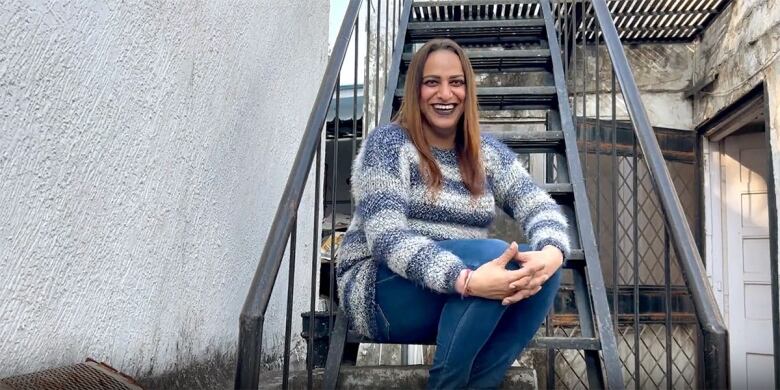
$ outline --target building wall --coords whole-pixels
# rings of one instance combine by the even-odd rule
[[[699,125],[726,108],[761,83],[765,83],[769,110],[768,116],[770,148],[776,195],[780,176],[780,58],[780,3],[775,0],[734,0],[704,33],[696,49],[694,81],[711,80],[717,73],[717,80],[694,97],[694,124]]]
[[[0,358],[0,377],[80,362],[91,356],[135,377],[150,377],[183,370],[206,361],[231,368],[237,342],[239,315],[319,85],[327,58],[328,0],[294,2],[238,1],[147,3],[61,2],[5,2],[0,5],[0,168]],[[283,338],[287,260],[283,262],[265,326],[267,362],[277,363]],[[308,310],[311,240],[299,240],[297,251],[295,311]],[[313,191],[309,185],[299,213],[299,231],[312,233]],[[300,333],[300,315],[293,314],[293,335]],[[301,339],[296,339],[294,358],[303,358]]]
[[[684,96],[686,89],[690,87],[694,68],[694,52],[695,44],[657,44],[625,45],[624,50],[652,126],[686,130],[693,130],[692,102]],[[569,75],[569,92],[581,94],[577,97],[578,102],[574,109],[579,117],[583,114],[582,95],[584,90],[586,95],[585,116],[596,119],[596,93],[597,87],[595,74],[597,50],[592,44],[584,48],[578,45],[576,69],[580,70],[576,77],[576,82],[571,79],[574,75]],[[602,45],[598,48],[599,90],[599,112],[601,118],[612,117],[611,87],[612,77],[612,64],[606,46]],[[615,109],[618,120],[630,120],[622,94],[617,93]],[[583,60],[587,64],[585,77],[582,73]],[[589,82],[583,87],[582,80],[584,76]],[[616,79],[617,90],[621,91]]]

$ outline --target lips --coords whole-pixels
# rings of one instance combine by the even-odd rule
[[[444,115],[444,116],[452,114],[455,108],[455,104],[449,103],[451,104],[434,104],[432,105],[434,112],[435,112],[440,115]]]

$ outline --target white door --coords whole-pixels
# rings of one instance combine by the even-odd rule
[[[773,341],[772,332],[768,203],[766,179],[768,168],[768,151],[765,132],[726,137],[722,160],[722,193],[724,197],[723,222],[724,249],[727,271],[728,314],[730,345],[730,362],[733,389],[774,389],[773,368]]]

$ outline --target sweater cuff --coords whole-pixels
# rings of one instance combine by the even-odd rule
[[[445,289],[441,292],[448,293],[456,293],[455,285],[460,274],[463,270],[467,269],[466,265],[456,256],[452,255],[458,261],[453,261],[449,268],[445,273],[444,277]]]
[[[550,245],[555,247],[559,249],[563,254],[564,260],[568,258],[571,254],[571,250],[568,244],[552,238],[546,238],[537,242],[533,250],[538,251],[542,250],[545,246]]]

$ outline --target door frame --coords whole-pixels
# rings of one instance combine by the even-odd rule
[[[774,377],[777,385],[780,380],[780,292],[778,286],[778,218],[776,198],[776,186],[774,178],[773,152],[770,141],[771,133],[770,120],[772,112],[769,104],[767,83],[763,80],[758,86],[697,127],[701,142],[701,155],[702,211],[704,215],[702,221],[704,256],[707,274],[724,318],[728,321],[728,316],[724,309],[725,302],[724,275],[726,264],[722,246],[712,244],[722,241],[722,207],[714,208],[712,196],[717,196],[719,204],[722,198],[720,192],[721,178],[720,157],[723,153],[724,138],[741,128],[751,114],[762,113],[764,118],[764,132],[768,148],[768,174],[767,181],[769,224],[773,349],[774,353]],[[711,153],[716,146],[719,149],[712,162]]]

